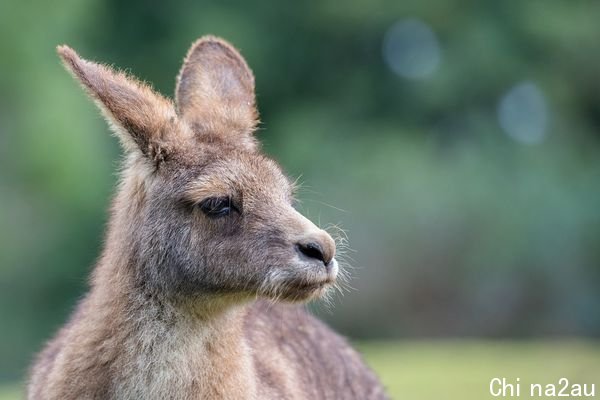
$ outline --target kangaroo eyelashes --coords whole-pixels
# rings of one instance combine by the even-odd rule
[[[207,216],[213,218],[218,218],[223,217],[229,215],[233,211],[237,211],[231,200],[231,197],[212,197],[202,200],[198,205],[199,209]]]

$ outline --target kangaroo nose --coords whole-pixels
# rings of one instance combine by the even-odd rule
[[[286,222],[294,229],[289,237],[294,245],[296,251],[301,258],[307,259],[313,261],[317,260],[323,263],[328,272],[336,267],[332,261],[335,255],[336,249],[335,242],[327,232],[315,226],[312,222],[291,207],[290,219]]]
[[[307,242],[301,242],[297,244],[297,248],[300,253],[310,258],[316,259],[322,262],[326,266],[328,266],[333,257],[332,252],[327,252],[324,250],[322,245],[317,242],[313,241],[309,241]]]

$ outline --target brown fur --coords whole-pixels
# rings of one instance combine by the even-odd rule
[[[253,75],[242,57],[229,43],[213,37],[204,37],[191,47],[178,78],[175,104],[134,79],[112,69],[80,58],[72,49],[62,45],[57,50],[69,70],[101,108],[125,147],[127,157],[114,203],[104,251],[92,275],[91,288],[69,320],[38,357],[31,372],[27,398],[31,399],[385,399],[382,386],[345,341],[293,303],[319,297],[335,283],[338,270],[333,239],[292,208],[291,186],[275,162],[260,154],[253,133],[257,123]],[[215,218],[200,206],[209,198],[228,198],[230,213]]]

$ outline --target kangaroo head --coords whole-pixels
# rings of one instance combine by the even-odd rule
[[[240,54],[224,40],[205,36],[193,44],[187,55],[178,77],[174,103],[137,80],[103,65],[81,59],[70,47],[60,46],[58,52],[67,68],[97,103],[122,143],[127,156],[111,225],[127,254],[136,284],[156,293],[185,297],[208,295],[259,296],[302,302],[319,296],[335,282],[339,267],[335,259],[335,244],[331,237],[295,210],[292,204],[292,185],[275,162],[261,154],[253,134],[257,124],[253,74]]]

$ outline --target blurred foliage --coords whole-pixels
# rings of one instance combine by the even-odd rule
[[[84,56],[125,68],[167,94],[173,91],[174,79],[189,43],[207,32],[225,37],[239,47],[254,70],[263,125],[258,134],[267,152],[280,161],[293,178],[302,174],[301,209],[323,225],[340,222],[349,234],[354,288],[331,310],[317,304],[324,317],[344,333],[359,338],[414,336],[479,336],[600,335],[600,79],[599,2],[483,1],[452,0],[441,2],[370,0],[303,2],[254,1],[250,2],[57,0],[52,2],[0,1],[0,227],[0,380],[22,376],[35,351],[60,326],[85,289],[87,276],[100,250],[107,207],[115,182],[119,149],[94,106],[61,67],[53,47],[68,42]],[[439,64],[432,73],[418,80],[401,77],[386,63],[382,50],[387,31],[397,22],[409,19],[421,21],[434,33],[439,49]],[[532,82],[542,95],[549,116],[542,140],[530,145],[505,134],[497,108],[509,90],[522,82]]]

